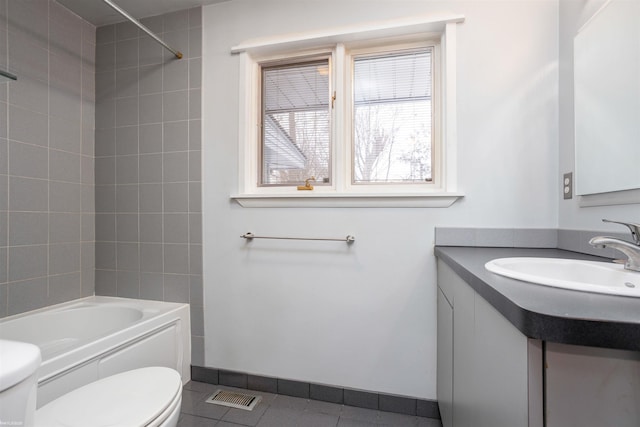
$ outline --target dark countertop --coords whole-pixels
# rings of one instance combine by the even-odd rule
[[[469,247],[448,247],[436,246],[435,255],[452,268],[455,272],[527,337],[553,342],[589,346],[636,350],[640,350],[640,298],[590,293],[525,283],[489,272],[484,267],[485,263],[495,258],[512,257],[540,257],[577,259],[601,261],[606,259],[557,249],[491,248]]]

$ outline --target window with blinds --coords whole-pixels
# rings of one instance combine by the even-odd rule
[[[433,85],[432,62],[432,48],[427,47],[422,49],[353,57],[353,101],[352,110],[353,124],[353,162],[352,179],[354,184],[391,183],[424,183],[433,181],[432,172],[432,89]]]
[[[262,67],[261,150],[260,148],[261,165],[259,186],[289,186],[303,184],[306,179],[314,176],[316,185],[331,184],[330,106],[329,58],[323,58],[299,63]]]
[[[240,78],[240,96],[238,192],[234,197],[242,206],[317,207],[337,206],[447,207],[461,196],[457,193],[456,38],[457,24],[465,21],[462,15],[429,16],[343,27],[250,40],[232,48],[232,54],[239,54]],[[316,179],[305,186],[311,176]]]

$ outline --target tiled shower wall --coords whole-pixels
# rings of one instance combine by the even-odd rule
[[[96,35],[96,131],[95,157],[96,211],[96,294],[190,303],[192,316],[193,364],[202,366],[204,362],[201,212],[201,47],[202,29],[201,7],[140,20],[169,44],[184,54],[183,59],[178,59],[129,22],[98,27]]]
[[[95,28],[52,0],[0,0],[0,68],[7,69],[18,76],[18,81],[0,83],[0,317],[94,294],[94,76]]]

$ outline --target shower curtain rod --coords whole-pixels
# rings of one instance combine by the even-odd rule
[[[180,51],[176,50],[167,44],[149,29],[145,26],[123,9],[114,3],[110,0],[103,0],[103,2],[107,4],[117,12],[130,21],[160,44],[168,50],[172,52],[178,59],[182,59],[183,55]]]

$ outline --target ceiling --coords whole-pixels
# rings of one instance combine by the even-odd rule
[[[115,0],[114,2],[131,15],[138,19],[203,5],[222,2],[228,0]],[[101,0],[57,0],[58,2],[88,21],[97,26],[119,22],[125,20],[123,17]]]

